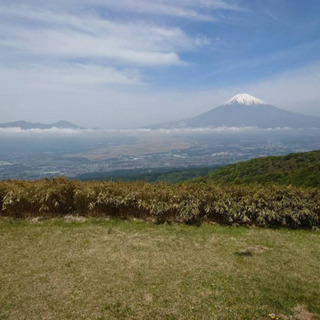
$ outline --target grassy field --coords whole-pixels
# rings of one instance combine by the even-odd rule
[[[0,319],[220,319],[270,319],[269,313],[274,313],[281,319],[320,319],[320,232],[299,230],[279,230],[212,225],[188,226],[179,224],[169,225],[156,225],[144,222],[113,220],[95,220],[75,221],[68,217],[63,220],[59,219],[39,221],[0,219]]]

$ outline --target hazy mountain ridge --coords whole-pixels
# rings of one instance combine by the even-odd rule
[[[65,129],[81,129],[83,128],[79,126],[67,121],[62,120],[54,123],[49,124],[37,123],[29,122],[22,120],[20,121],[10,122],[4,123],[0,123],[0,128],[19,128],[23,130],[36,129],[50,129],[54,128]]]
[[[98,181],[138,181],[157,182],[178,183],[186,181],[201,176],[205,176],[214,170],[218,168],[212,167],[206,167],[204,168],[148,168],[142,169],[138,168],[136,169],[118,170],[107,172],[95,172],[82,174],[75,177],[75,179],[85,181],[93,180]]]
[[[230,99],[225,103],[207,112],[191,118],[152,126],[153,129],[191,128],[204,127],[246,127],[269,128],[280,128],[284,127],[295,128],[320,128],[320,117],[305,115],[281,109],[250,95],[246,94],[239,94]]]

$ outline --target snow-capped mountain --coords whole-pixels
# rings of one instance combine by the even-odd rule
[[[245,93],[234,96],[223,104],[207,112],[195,117],[179,121],[152,126],[152,128],[177,128],[222,127],[247,127],[270,128],[284,127],[297,128],[320,128],[320,117],[316,117],[295,113],[278,108],[264,101]]]
[[[224,105],[232,105],[236,104],[251,105],[251,106],[258,105],[268,105],[268,103],[255,97],[245,93],[241,94],[238,94],[233,97],[225,102]]]

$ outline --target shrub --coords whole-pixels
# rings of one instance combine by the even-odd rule
[[[177,185],[164,183],[152,184],[144,182],[81,182],[60,178],[35,181],[6,181],[0,182],[0,208],[3,215],[15,217],[23,217],[27,215],[66,215],[74,213],[85,215],[106,215],[111,217],[132,218],[150,218],[160,223],[172,221],[183,222],[190,224],[199,224],[204,221],[213,221],[226,224],[247,225],[255,225],[263,227],[272,227],[311,228],[320,227],[320,189],[285,186],[237,185],[219,186],[200,183],[188,183]]]

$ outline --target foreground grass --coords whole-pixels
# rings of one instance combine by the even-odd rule
[[[154,225],[149,223],[112,220],[89,220],[82,222],[69,222],[62,220],[50,220],[38,222],[0,218],[0,319],[220,319],[268,319],[268,314],[274,312],[283,319],[320,319],[320,232],[229,227],[214,225],[203,225],[199,227],[180,225]],[[305,318],[301,318],[293,311],[297,306],[305,312]]]

